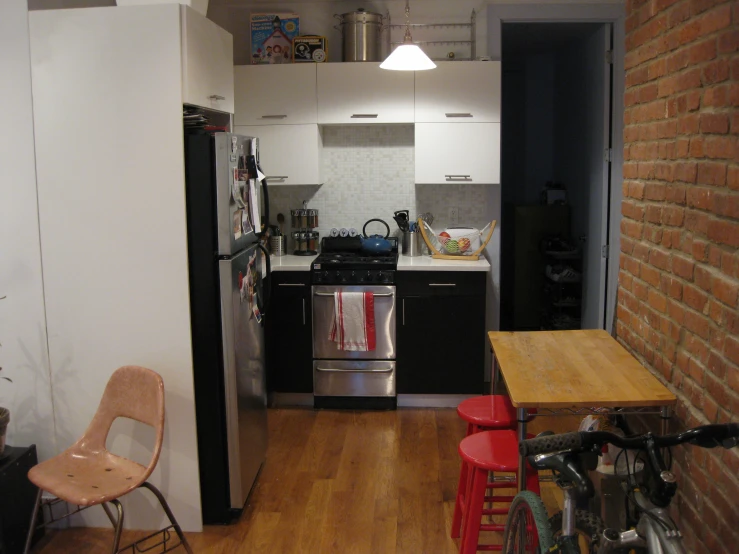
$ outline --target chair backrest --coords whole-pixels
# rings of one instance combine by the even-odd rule
[[[151,472],[156,465],[161,449],[163,438],[165,411],[163,381],[160,375],[149,369],[137,366],[124,366],[117,369],[112,375],[107,384],[97,411],[83,437],[77,442],[78,446],[97,451],[105,450],[107,437],[113,422],[119,417],[129,418],[154,427],[156,436],[152,459],[148,467]]]

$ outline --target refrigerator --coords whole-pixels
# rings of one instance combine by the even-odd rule
[[[267,444],[267,430],[264,328],[264,308],[268,301],[265,296],[269,275],[262,279],[262,257],[265,251],[258,243],[261,198],[266,199],[266,183],[258,180],[258,139],[227,133],[185,135],[185,149],[190,295],[195,396],[203,524],[227,524],[239,516],[265,459]]]

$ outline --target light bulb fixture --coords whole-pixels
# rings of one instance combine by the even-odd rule
[[[380,66],[381,69],[404,71],[414,71],[427,70],[436,68],[436,64],[424,53],[420,47],[413,43],[410,30],[410,15],[409,0],[406,0],[405,14],[406,22],[405,34],[403,43],[397,46],[393,51]]]

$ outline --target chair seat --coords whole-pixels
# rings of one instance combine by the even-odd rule
[[[74,446],[59,455],[35,466],[28,473],[29,480],[42,489],[69,503],[81,506],[90,506],[103,503],[117,498],[139,487],[146,478],[146,468],[140,464],[105,451],[97,452]]]
[[[495,472],[516,472],[518,467],[518,444],[516,432],[512,430],[495,430],[482,432],[467,436],[459,443],[459,453],[464,461],[476,467]]]
[[[497,428],[512,428],[516,426],[516,410],[510,402],[510,398],[504,395],[487,395],[470,398],[465,400],[460,403],[457,408],[458,415],[464,420],[480,427]]]

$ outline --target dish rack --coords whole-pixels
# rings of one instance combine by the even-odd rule
[[[477,261],[490,240],[494,231],[497,221],[493,220],[480,231],[469,235],[464,235],[452,238],[443,236],[437,233],[429,226],[427,222],[419,218],[418,221],[418,226],[424,241],[432,253],[432,259],[439,259],[461,261]],[[477,239],[482,239],[479,247],[471,252],[470,247]],[[487,233],[483,240],[482,237]]]

